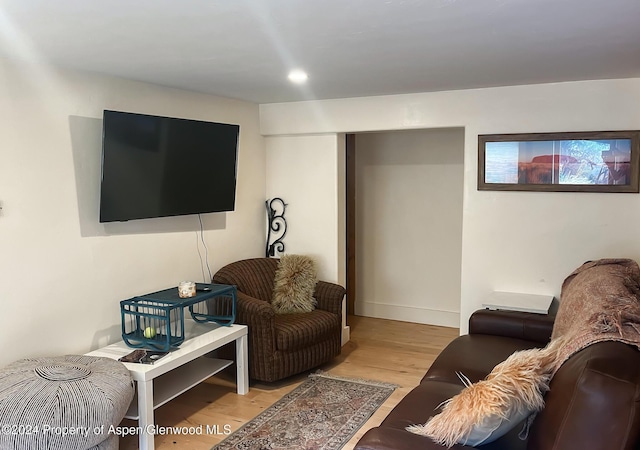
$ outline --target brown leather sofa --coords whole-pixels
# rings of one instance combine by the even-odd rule
[[[572,356],[554,375],[545,398],[545,407],[536,417],[525,440],[518,437],[523,427],[520,423],[506,435],[495,441],[479,447],[488,450],[624,450],[640,449],[640,352],[634,347],[618,342],[602,342],[590,346]],[[420,383],[392,410],[379,427],[369,430],[356,445],[356,450],[432,450],[444,448],[430,439],[404,430],[408,425],[424,423],[435,414],[440,403],[460,392],[464,387],[455,372],[460,371],[473,382],[483,379],[495,366],[515,351],[544,346],[549,342],[553,326],[554,314],[544,315],[517,312],[481,310],[475,312],[470,319],[468,335],[460,336],[450,343],[436,359]],[[455,445],[452,449],[465,449],[470,447]]]

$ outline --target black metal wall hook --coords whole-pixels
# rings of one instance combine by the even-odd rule
[[[284,252],[285,246],[282,241],[287,231],[287,224],[284,215],[287,204],[280,198],[274,198],[265,202],[268,218],[268,230],[265,254],[266,257],[271,257],[275,256],[276,252]],[[272,232],[277,233],[282,233],[271,243],[272,235],[271,237]]]

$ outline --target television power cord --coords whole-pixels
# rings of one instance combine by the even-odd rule
[[[202,262],[202,255],[198,243],[197,244],[197,248],[200,261],[201,265],[201,270],[204,283],[208,284],[212,282],[212,275],[208,259],[208,248],[204,239],[204,231],[202,219],[200,214],[198,214],[199,223],[200,227],[200,239],[205,250],[205,261],[209,277],[208,280],[205,277],[204,266]],[[196,234],[197,237],[197,231]]]

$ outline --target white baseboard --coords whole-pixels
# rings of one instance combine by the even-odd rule
[[[342,303],[342,326],[341,345],[344,346],[350,339],[350,328],[346,322],[347,316],[347,312],[346,295],[344,295]]]
[[[350,327],[348,326],[343,326],[342,331],[341,345],[344,346],[350,339]]]
[[[368,302],[360,303],[356,302],[355,309],[356,314],[362,316],[402,321],[457,328],[460,326],[460,312],[443,310],[388,304]]]

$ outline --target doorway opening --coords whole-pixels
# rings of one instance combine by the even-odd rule
[[[462,236],[462,208],[464,163],[464,127],[372,132],[346,135],[346,279],[348,315],[356,315],[456,327],[459,323]]]

